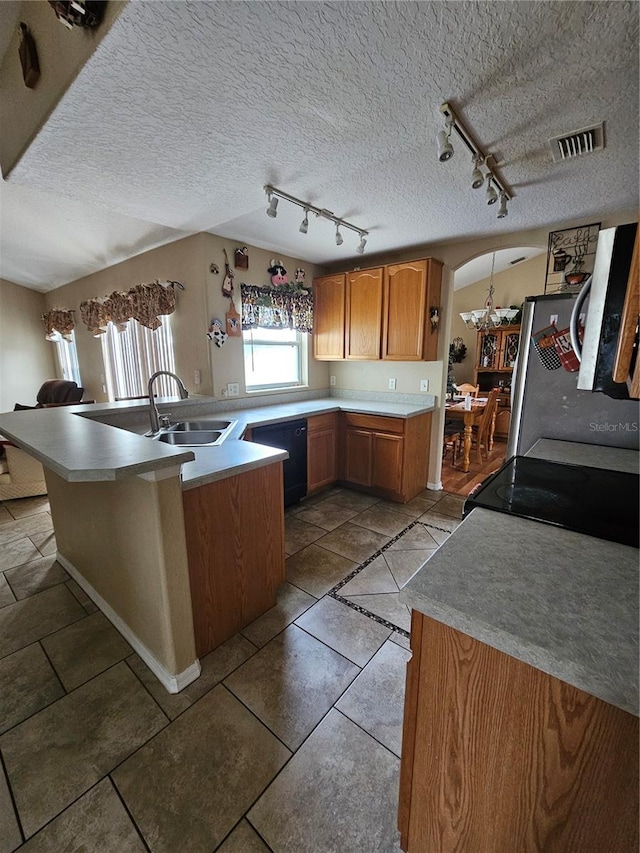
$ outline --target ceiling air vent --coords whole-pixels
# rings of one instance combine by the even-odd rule
[[[554,161],[558,162],[587,155],[604,148],[604,123],[596,125],[556,137],[549,140]]]

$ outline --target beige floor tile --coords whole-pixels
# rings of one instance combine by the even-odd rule
[[[332,710],[306,741],[248,814],[248,818],[273,851],[306,853],[400,853],[398,832],[396,828],[399,774],[399,759],[337,711]]]
[[[143,662],[137,654],[131,655],[126,661],[165,712],[169,718],[173,720],[255,653],[258,648],[238,633],[200,660],[202,672],[198,679],[176,694],[170,694]]]
[[[39,557],[14,568],[5,571],[5,576],[16,598],[20,600],[48,588],[69,580],[69,576],[62,566],[56,561],[55,556]]]
[[[359,672],[359,668],[295,625],[291,625],[225,680],[224,684],[266,725],[291,749],[297,749],[303,741]]]
[[[0,503],[0,524],[14,520],[13,517],[9,512],[5,505],[2,503]]]
[[[30,516],[16,520],[0,524],[0,545],[3,540],[3,535],[9,533],[17,531],[23,536],[29,536],[33,533],[45,532],[53,530],[53,523],[49,512],[43,512]]]
[[[324,529],[299,520],[297,516],[292,516],[285,519],[285,554],[290,555],[296,553],[322,536],[327,532]]]
[[[433,511],[436,513],[450,516],[460,521],[462,517],[462,511],[465,500],[465,498],[451,494],[446,494],[433,506]]]
[[[198,853],[215,849],[289,758],[290,752],[239,702],[223,686],[218,685],[179,717],[165,730],[114,771],[112,778],[153,853]]]
[[[353,521],[353,523],[373,531],[392,537],[398,534],[411,523],[412,519],[398,511],[378,504],[361,513]]]
[[[37,559],[42,556],[38,550],[33,544],[29,538],[23,537],[2,544],[0,552],[0,571],[6,571],[12,568]]]
[[[131,654],[132,650],[127,642],[102,613],[98,612],[80,620],[43,639],[42,645],[67,691],[71,691]]]
[[[44,495],[13,500],[4,504],[5,508],[9,511],[10,515],[16,520],[44,512],[49,512],[49,504],[48,497]]]
[[[64,584],[82,606],[86,613],[93,613],[98,611],[98,607],[94,603],[75,580],[71,579]]]
[[[49,531],[31,533],[29,537],[36,546],[43,556],[51,556],[56,554],[57,546],[55,535],[53,530]]]
[[[106,777],[74,803],[42,830],[34,836],[20,849],[21,853],[60,853],[60,851],[84,851],[84,853],[143,853],[146,849],[111,782]]]
[[[331,501],[337,505],[349,508],[361,512],[381,501],[375,496],[349,490],[343,490],[342,492],[331,497]]]
[[[338,505],[328,500],[326,500],[321,503],[301,511],[296,517],[300,520],[314,525],[328,531],[333,530],[345,522],[350,520],[358,514],[358,510]]]
[[[438,549],[435,548],[431,549],[409,550],[402,550],[392,551],[390,548],[385,554],[385,558],[398,587],[403,587],[413,575],[428,559]],[[370,590],[375,593],[378,590]]]
[[[397,644],[403,648],[409,651],[411,650],[410,641],[409,637],[406,637],[402,634],[394,630],[390,636],[389,641]]]
[[[216,853],[270,853],[270,848],[261,840],[259,836],[244,818],[233,831],[221,846],[217,849]]]
[[[368,611],[377,615],[393,624],[407,631],[410,629],[410,614],[408,608],[398,600],[398,593],[392,594],[377,594],[352,596],[344,596],[349,600]]]
[[[290,583],[286,582],[277,589],[277,604],[259,617],[249,625],[242,629],[241,633],[257,647],[262,647],[316,602],[315,598]]]
[[[16,599],[3,573],[0,573],[0,609],[10,604],[15,603]]]
[[[415,549],[419,550],[432,549],[437,547],[438,543],[433,534],[437,531],[427,527],[421,523],[418,523],[405,533],[396,541],[390,545],[388,551],[406,550]]]
[[[299,618],[294,623],[362,668],[367,663],[388,637],[391,631],[386,627],[327,595]]]
[[[386,552],[377,557],[346,584],[339,589],[339,594],[344,596],[371,593],[386,593],[398,591],[398,586],[390,570],[385,557]]]
[[[0,658],[28,645],[86,616],[85,612],[63,583],[0,609]]]
[[[428,534],[435,542],[439,546],[443,544],[449,537],[452,531],[439,529],[433,525],[440,524],[440,521],[431,519],[426,521]],[[425,517],[420,518],[421,523]],[[453,519],[449,520],[453,522]]]
[[[12,520],[8,522],[0,523],[0,548],[2,548],[9,543],[26,538],[26,534],[17,526],[18,524],[16,521]]]
[[[125,664],[122,662],[46,708],[0,737],[0,745],[22,825],[28,838],[166,725],[167,719],[152,698]]]
[[[453,532],[459,524],[460,520],[449,515],[437,512],[434,510],[430,510],[417,519],[421,522],[439,528],[443,529],[449,532]]]
[[[286,559],[286,572],[288,581],[315,597],[319,598],[331,589],[355,569],[358,564],[332,551],[319,546],[314,543]]]
[[[64,690],[56,674],[39,644],[35,643],[25,648],[19,650],[0,660],[0,733],[3,733],[64,695]]]
[[[389,542],[390,537],[357,525],[351,522],[347,522],[335,530],[323,536],[316,544],[322,547],[339,554],[358,564],[365,560]]]
[[[22,838],[4,772],[0,763],[0,853],[11,853],[18,848],[22,840]]]
[[[336,704],[336,708],[393,752],[400,758],[401,750],[406,670],[406,664],[412,655],[395,643],[386,642],[375,655]]]

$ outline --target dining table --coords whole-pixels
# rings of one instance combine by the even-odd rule
[[[452,399],[445,402],[445,419],[457,419],[463,421],[463,448],[462,471],[466,473],[470,470],[470,454],[472,443],[473,426],[478,423],[485,410],[489,398],[471,398],[471,405],[469,409],[465,408],[465,399]],[[496,409],[494,413],[490,430],[488,445],[490,451],[493,447]]]

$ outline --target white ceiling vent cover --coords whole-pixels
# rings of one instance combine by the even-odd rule
[[[605,147],[604,138],[604,122],[590,127],[552,138],[549,142],[554,162],[560,162],[568,159],[572,159],[601,150]]]

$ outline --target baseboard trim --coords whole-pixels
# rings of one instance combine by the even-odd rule
[[[438,491],[443,489],[442,481],[439,481],[434,483],[430,482],[427,483],[427,488],[431,490]]]
[[[184,670],[176,675],[172,675],[156,658],[122,619],[68,559],[58,552],[56,559],[67,571],[89,597],[129,643],[169,693],[178,693],[199,677],[201,673],[201,662],[197,659]]]

